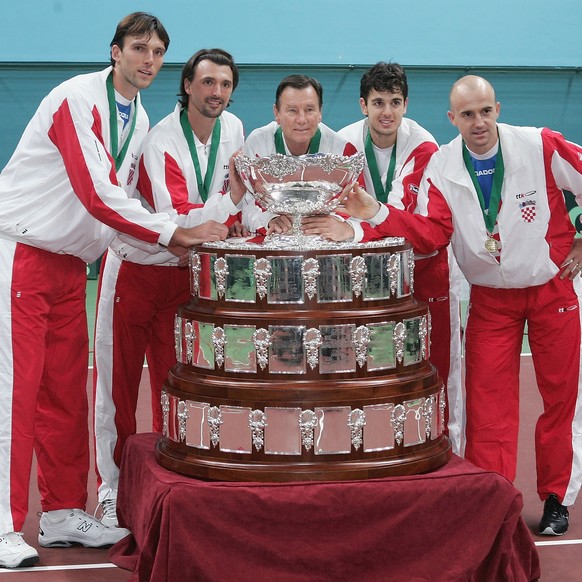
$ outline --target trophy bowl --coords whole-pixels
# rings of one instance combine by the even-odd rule
[[[301,220],[303,216],[333,213],[340,201],[340,194],[347,185],[357,179],[364,166],[364,153],[359,153],[349,156],[319,153],[300,156],[291,156],[276,154],[266,157],[249,158],[243,154],[238,154],[235,158],[235,166],[243,182],[261,208],[274,213],[289,215],[293,221],[293,229],[286,235],[271,235],[284,238],[285,243],[297,243],[298,237],[304,242],[315,237],[306,237],[301,230]]]

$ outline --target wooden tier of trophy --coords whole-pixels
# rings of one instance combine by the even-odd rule
[[[394,238],[370,243],[334,243],[293,235],[282,238],[272,237],[260,243],[237,239],[199,245],[190,255],[192,300],[178,310],[175,327],[177,363],[171,370],[162,394],[164,428],[156,449],[158,462],[170,470],[205,479],[229,481],[308,481],[360,479],[427,472],[444,465],[450,457],[450,443],[444,432],[445,388],[429,360],[430,319],[427,306],[413,299],[414,254],[405,239]]]

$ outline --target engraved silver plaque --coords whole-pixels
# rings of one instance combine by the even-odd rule
[[[188,409],[188,417],[186,423],[186,445],[201,449],[210,449],[210,431],[207,419],[207,414],[210,407],[209,404],[205,403],[190,401],[186,401]]]
[[[221,451],[248,454],[252,453],[252,439],[251,430],[249,427],[249,416],[251,413],[251,408],[244,407],[224,406],[220,406],[222,421],[220,429],[220,438],[219,445]]]
[[[350,275],[350,269],[351,255],[327,255],[318,257],[320,275],[319,273],[317,289],[318,303],[343,302],[347,302],[352,300],[352,281]]]
[[[399,254],[401,258],[399,287],[398,286],[397,297],[411,296],[413,283],[414,261],[414,255],[412,250],[404,252],[400,252]]]
[[[190,251],[189,256],[190,280],[190,287],[192,296],[198,296],[200,287],[200,277],[201,267],[200,256],[193,251]]]
[[[253,337],[256,330],[255,326],[249,325],[225,325],[225,331],[227,339],[225,347],[225,371],[232,372],[241,372],[252,373],[257,371],[257,365],[255,347]]]
[[[273,256],[268,258],[271,265],[271,275],[268,287],[268,296],[267,301],[271,304],[294,303],[299,304],[304,302],[304,288],[302,274],[302,256],[277,257]]]
[[[351,410],[350,406],[342,406],[340,407],[323,407],[314,409],[317,419],[314,437],[315,443],[314,451],[316,455],[323,454],[345,454],[351,452],[351,430],[348,424]]]
[[[422,359],[420,332],[420,328],[421,318],[418,317],[410,319],[405,319],[403,323],[406,325],[406,337],[404,355],[403,361],[405,366],[419,363]]]
[[[405,409],[405,413],[406,417],[404,423],[404,446],[411,446],[423,443],[426,441],[426,434],[425,417],[423,413],[424,398],[420,398],[412,401],[405,401],[403,405]]]
[[[389,254],[369,254],[365,253],[363,257],[365,261],[365,267],[367,274],[363,291],[364,300],[368,301],[385,299],[390,297],[390,280],[388,274],[388,264]]]
[[[368,324],[368,328],[370,333],[368,346],[367,369],[369,371],[396,368],[396,357],[393,337],[394,337],[395,322],[384,322],[380,323]]]
[[[204,252],[198,254],[200,261],[199,265],[200,267],[198,296],[203,299],[216,300],[217,298],[217,293],[214,270],[214,263],[216,260],[216,255],[212,253],[202,253]]]
[[[226,301],[256,303],[256,288],[254,268],[255,257],[251,255],[226,255],[227,267],[227,272],[225,298]]]
[[[214,356],[214,345],[213,340],[214,328],[214,324],[192,321],[192,335],[193,339],[192,348],[192,363],[199,368],[214,369],[215,365]]]
[[[306,356],[303,344],[303,336],[306,329],[302,326],[269,326],[269,332],[271,339],[271,346],[269,352],[269,372],[276,374],[302,374],[306,373]]]
[[[320,364],[319,371],[324,374],[331,373],[356,372],[356,352],[353,340],[356,325],[350,324],[345,325],[329,326],[320,326],[322,341],[320,352]]]
[[[301,408],[269,407],[265,407],[266,420],[265,433],[265,453],[279,455],[301,455],[301,432],[299,422],[301,412]]]
[[[368,452],[381,451],[393,449],[395,445],[394,432],[391,424],[392,414],[394,406],[391,402],[386,404],[368,405],[363,407],[366,419],[366,425],[364,431],[364,452]]]

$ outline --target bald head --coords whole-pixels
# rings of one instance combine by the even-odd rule
[[[487,95],[495,102],[495,92],[493,87],[489,81],[481,77],[473,75],[466,75],[455,82],[451,89],[449,98],[451,110],[455,109],[455,104],[461,99],[473,94]]]
[[[501,106],[496,102],[494,89],[488,81],[479,76],[469,75],[458,80],[453,86],[450,93],[450,110],[447,115],[452,124],[457,127],[468,149],[476,154],[486,154],[497,144],[497,120]]]

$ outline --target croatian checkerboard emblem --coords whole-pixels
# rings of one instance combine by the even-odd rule
[[[519,205],[521,210],[522,219],[526,222],[529,223],[534,221],[536,214],[536,205],[535,201],[531,200],[522,201]]]

